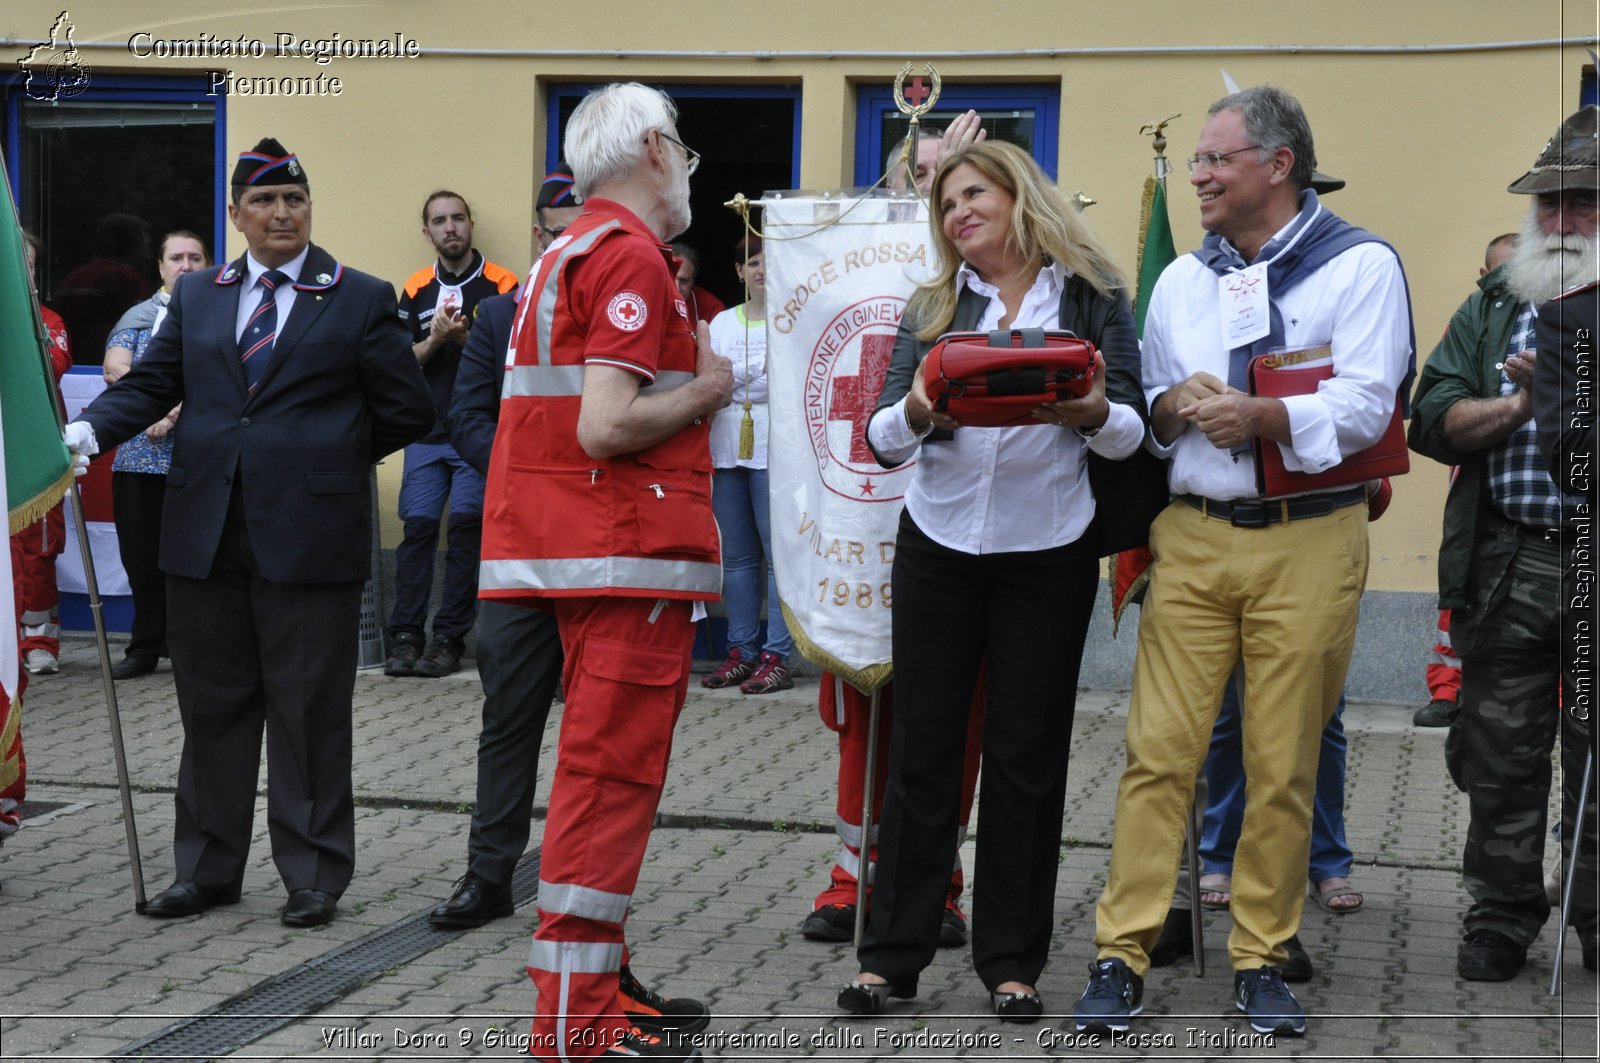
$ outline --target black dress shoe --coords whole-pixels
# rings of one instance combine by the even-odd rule
[[[153,660],[148,661],[132,657],[126,656],[112,667],[112,676],[114,680],[125,680],[139,677],[153,673],[157,667],[157,662]]]
[[[281,915],[282,924],[297,927],[312,927],[327,924],[333,919],[338,899],[330,893],[313,889],[298,889],[291,892]]]
[[[1019,1024],[1031,1024],[1037,1022],[1043,1014],[1042,1000],[1036,992],[1009,992],[991,991],[992,1008],[1002,1023]]]
[[[1458,974],[1463,980],[1484,981],[1506,981],[1513,978],[1526,961],[1526,949],[1507,936],[1495,930],[1472,930],[1458,950]]]
[[[1302,983],[1311,981],[1314,976],[1314,967],[1308,953],[1296,934],[1282,943],[1287,953],[1287,959],[1281,970],[1282,979],[1288,983]]]
[[[181,917],[203,913],[214,906],[237,903],[240,898],[239,887],[221,890],[210,889],[191,881],[177,881],[171,886],[147,901],[142,914],[157,918]]]
[[[1194,950],[1191,910],[1172,908],[1168,912],[1159,935],[1148,956],[1151,967],[1168,967],[1181,958],[1192,958]]]
[[[427,920],[434,928],[459,929],[480,927],[492,920],[513,914],[514,908],[509,884],[497,885],[474,873],[468,872],[453,895],[431,911]]]

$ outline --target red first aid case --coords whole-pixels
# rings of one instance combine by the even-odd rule
[[[928,354],[924,371],[924,386],[935,408],[950,415],[963,425],[992,427],[1042,423],[1030,415],[1037,405],[1085,395],[1093,386],[1094,345],[1069,332],[1031,328],[980,332],[949,333],[940,337]]]

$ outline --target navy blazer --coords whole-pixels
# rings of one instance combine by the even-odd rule
[[[460,457],[481,474],[486,476],[497,426],[505,364],[517,303],[517,291],[513,291],[480,300],[458,368],[447,420],[449,438]]]
[[[186,275],[176,284],[164,323],[137,364],[81,414],[105,451],[138,433],[183,402],[165,494],[159,567],[168,574],[202,580],[210,574],[235,488],[240,488],[245,522],[257,564],[264,578],[280,582],[361,582],[370,576],[372,527],[371,464],[426,434],[434,422],[433,402],[398,314],[394,290],[386,281],[343,267],[322,249],[312,244],[301,275],[294,305],[275,342],[273,353],[254,392],[247,391],[236,338],[238,301],[246,274],[244,260]]]

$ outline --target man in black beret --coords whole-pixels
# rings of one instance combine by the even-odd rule
[[[328,923],[353,871],[352,706],[362,587],[370,572],[371,465],[423,435],[433,425],[433,404],[387,282],[345,267],[311,240],[312,205],[307,176],[297,157],[269,137],[241,155],[232,176],[231,222],[246,240],[247,252],[230,263],[183,276],[174,288],[166,322],[137,365],[66,428],[66,444],[77,455],[92,455],[132,437],[180,402],[186,403],[169,473],[159,563],[167,578],[170,643],[184,737],[176,798],[175,883],[149,901],[145,915],[188,916],[239,900],[251,837],[263,727],[267,733],[269,835],[276,865],[290,895],[281,920],[292,927]]]

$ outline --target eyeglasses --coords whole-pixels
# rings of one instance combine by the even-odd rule
[[[675,144],[685,152],[687,160],[687,174],[692,175],[696,172],[701,158],[700,153],[689,147],[676,138],[662,131],[657,130],[660,137]]]
[[[567,226],[550,227],[540,224],[539,229],[546,234],[553,240],[559,238],[565,231]]]
[[[1233,156],[1248,150],[1257,149],[1259,145],[1248,145],[1225,153],[1209,152],[1192,156],[1186,160],[1189,171],[1193,173],[1203,165],[1208,170],[1218,169]]]

